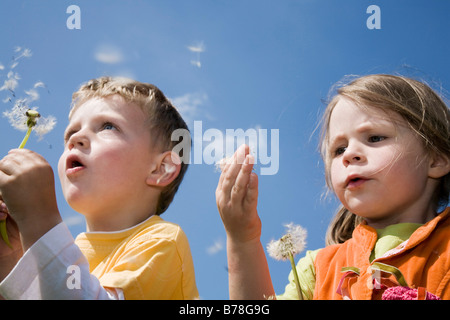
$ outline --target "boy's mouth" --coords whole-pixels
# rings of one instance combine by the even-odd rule
[[[82,163],[78,161],[72,161],[70,166],[68,167],[72,169],[73,168],[79,167],[83,167]]]
[[[66,173],[68,174],[72,174],[77,172],[85,168],[85,166],[77,156],[69,156],[66,161]]]

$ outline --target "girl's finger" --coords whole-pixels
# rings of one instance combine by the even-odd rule
[[[246,211],[251,211],[251,209],[256,208],[257,204],[258,194],[258,177],[256,173],[252,172],[250,174],[247,190],[246,196],[243,201],[243,206]]]
[[[243,199],[246,197],[248,185],[250,180],[250,175],[252,171],[253,167],[254,159],[251,155],[247,155],[242,165],[231,191],[231,198],[233,202],[242,203]]]
[[[223,173],[224,177],[221,183],[222,188],[221,189],[225,196],[226,201],[230,200],[232,188],[235,184],[236,179],[239,173],[244,162],[245,158],[248,153],[248,146],[243,145],[236,151],[231,160],[227,165]]]

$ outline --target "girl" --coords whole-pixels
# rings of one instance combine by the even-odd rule
[[[358,79],[341,88],[328,105],[323,116],[321,151],[325,164],[327,184],[343,204],[330,226],[327,236],[327,247],[307,253],[297,266],[304,298],[320,299],[450,299],[450,209],[445,209],[449,198],[450,142],[449,109],[433,90],[423,83],[403,77],[388,75],[369,75]],[[264,250],[260,241],[261,223],[256,210],[258,179],[252,171],[253,161],[247,146],[242,146],[223,168],[216,192],[217,205],[227,233],[227,241],[230,299],[263,299],[274,295]],[[285,293],[277,298],[298,298],[291,274]]]

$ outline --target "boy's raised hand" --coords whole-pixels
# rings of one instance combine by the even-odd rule
[[[223,167],[222,171],[216,191],[216,202],[228,236],[235,241],[244,243],[251,240],[258,239],[261,233],[261,222],[257,212],[258,186],[258,178],[256,174],[252,172],[254,159],[249,153],[249,147],[246,145],[241,145],[235,153],[232,158],[227,161]]]
[[[0,162],[0,195],[7,207],[10,215],[17,224],[19,230],[22,237],[22,241],[23,251],[27,250],[30,246],[48,231],[60,222],[61,218],[57,206],[54,183],[54,177],[52,168],[44,158],[36,153],[25,149],[13,149]]]

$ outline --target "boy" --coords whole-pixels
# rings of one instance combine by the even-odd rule
[[[0,242],[0,295],[9,299],[198,299],[192,258],[186,236],[178,225],[166,222],[159,217],[168,207],[181,182],[188,166],[172,150],[174,143],[171,139],[172,130],[187,127],[180,115],[159,89],[152,85],[126,79],[103,77],[84,84],[73,96],[73,105],[69,115],[69,123],[64,136],[65,148],[57,166],[64,196],[71,207],[85,216],[88,231],[79,235],[74,242],[67,228],[62,222],[56,203],[52,168],[42,157],[28,150],[12,150],[0,163],[0,198],[3,202],[0,211],[10,214],[8,230],[13,249]]]

